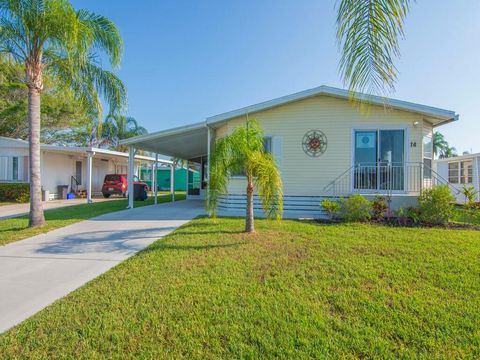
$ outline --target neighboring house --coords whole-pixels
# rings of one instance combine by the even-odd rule
[[[41,144],[41,171],[42,189],[49,192],[49,200],[58,198],[58,186],[64,185],[68,186],[68,191],[87,190],[91,178],[92,195],[100,195],[105,175],[115,173],[126,174],[128,169],[128,154],[120,152],[92,147],[72,147]],[[24,140],[0,137],[0,182],[29,182],[29,169],[28,142]],[[144,156],[135,156],[135,174],[139,173],[139,168],[143,166],[151,167],[156,159]],[[88,167],[90,163],[92,168],[91,177],[89,177]],[[170,161],[158,160],[162,163],[170,164]]]
[[[477,192],[480,191],[480,153],[470,154],[448,158],[439,159],[434,161],[434,167],[439,175],[448,181],[453,194],[455,196],[458,203],[465,203],[465,198],[461,191],[464,186],[473,186]],[[480,194],[477,193],[477,201],[480,201]]]
[[[174,181],[175,187],[174,191],[186,191],[187,183],[200,185],[200,172],[193,169],[189,169],[188,174],[189,177],[187,181],[187,172],[186,168],[176,168],[175,173],[175,177]],[[166,191],[170,190],[171,174],[170,168],[165,167],[161,167],[157,169],[157,189],[161,191]],[[150,169],[142,168],[141,173],[141,177],[146,184],[151,188],[151,178],[152,170]]]
[[[215,140],[230,133],[235,127],[243,125],[250,119],[256,119],[265,131],[265,148],[272,153],[276,160],[282,175],[285,211],[292,211],[292,216],[320,212],[319,202],[326,197],[338,197],[358,193],[372,197],[376,194],[391,195],[393,207],[413,205],[422,189],[441,181],[431,169],[433,160],[432,133],[434,128],[459,119],[455,112],[409,102],[359,94],[365,103],[361,108],[352,103],[348,91],[325,86],[315,88],[246,107],[211,117],[202,122],[136,137],[122,141],[131,147],[185,159],[199,167],[202,179],[199,195],[194,195],[193,187],[189,186],[189,198],[203,198],[208,184],[207,166],[210,152]],[[221,205],[224,209],[245,208],[246,179],[240,174],[232,178]]]

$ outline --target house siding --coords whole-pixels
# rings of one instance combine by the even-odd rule
[[[392,109],[387,107],[373,106],[361,109],[347,100],[324,96],[317,96],[256,113],[249,114],[248,119],[257,119],[265,134],[279,138],[282,144],[281,171],[285,195],[298,196],[321,196],[324,188],[334,179],[352,166],[352,141],[354,129],[375,128],[406,128],[406,162],[422,162],[422,129],[430,124],[424,123],[421,115]],[[311,130],[320,130],[327,136],[328,146],[324,154],[318,157],[311,157],[305,154],[302,148],[302,140],[305,133]],[[225,136],[238,126],[245,124],[247,117],[243,116],[228,121],[217,128],[215,134],[216,138]],[[245,178],[234,178],[230,181],[228,191],[232,194],[245,194]],[[414,127],[414,121],[419,123]]]

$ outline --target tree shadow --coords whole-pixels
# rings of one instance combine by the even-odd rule
[[[39,254],[62,255],[87,254],[98,254],[105,255],[106,253],[128,255],[142,250],[145,246],[161,237],[177,227],[158,227],[141,230],[137,229],[113,231],[103,231],[85,232],[63,236],[57,240],[52,242],[42,243],[40,247],[34,251]]]

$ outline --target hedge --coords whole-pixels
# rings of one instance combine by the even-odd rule
[[[29,201],[30,197],[30,188],[29,184],[21,183],[0,183],[0,201],[7,201],[11,202],[24,203]]]

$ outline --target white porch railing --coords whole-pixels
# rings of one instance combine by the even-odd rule
[[[407,163],[379,164],[359,163],[348,169],[327,185],[322,192],[324,196],[342,197],[347,196],[353,193],[370,194],[382,194],[387,195],[398,194],[419,195],[422,189],[431,187],[437,185],[445,184],[449,186],[453,192],[458,192],[445,179],[429,167],[421,163]]]

